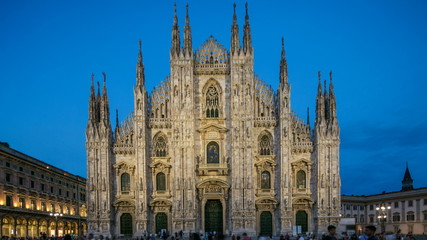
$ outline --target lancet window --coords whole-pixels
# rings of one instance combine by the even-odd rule
[[[162,134],[158,134],[154,139],[154,148],[153,155],[156,157],[166,157],[167,155],[167,144],[166,137]]]
[[[261,189],[269,189],[271,188],[271,184],[270,173],[267,171],[263,171],[261,174]]]
[[[206,95],[206,117],[209,118],[218,118],[219,116],[219,94],[217,90],[214,86],[210,86],[207,90]]]
[[[272,140],[270,135],[266,133],[264,133],[264,134],[260,136],[259,141],[259,154],[262,155],[272,155],[273,153]]]
[[[130,175],[127,173],[123,173],[121,176],[121,191],[130,191]]]
[[[161,172],[156,175],[156,190],[159,191],[165,191],[166,189],[166,176],[165,174]]]
[[[296,178],[297,188],[303,189],[301,188],[306,188],[306,175],[305,171],[301,170],[297,172],[297,180]]]

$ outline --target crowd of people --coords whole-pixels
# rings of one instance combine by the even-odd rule
[[[226,239],[237,240],[272,240],[276,239],[281,240],[416,240],[412,233],[409,233],[405,235],[401,234],[400,230],[395,234],[376,233],[376,226],[370,225],[365,227],[363,234],[359,235],[354,234],[350,235],[344,233],[339,236],[336,232],[336,227],[332,225],[328,226],[328,233],[321,236],[317,236],[313,234],[307,236],[299,235],[295,236],[285,235],[280,235],[280,237],[266,236],[259,236],[256,238],[251,238],[244,232],[242,236],[238,235],[225,236],[221,233],[215,232],[206,232],[205,234],[197,233],[189,233],[187,237],[184,235],[183,231],[177,232],[170,234],[166,231],[162,231],[157,234],[150,234],[146,233],[142,236],[134,238],[129,238],[125,236],[111,238],[111,240],[222,240]],[[41,233],[39,237],[34,238],[30,237],[16,237],[2,236],[0,240],[110,240],[110,238],[102,235],[96,236],[89,234],[86,236],[79,236],[72,234],[67,234],[63,236],[55,237],[57,236],[48,236],[44,233]]]

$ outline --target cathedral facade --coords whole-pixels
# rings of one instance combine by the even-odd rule
[[[279,89],[275,91],[254,74],[254,54],[247,6],[241,42],[235,9],[232,19],[231,44],[229,51],[211,36],[197,50],[193,51],[191,30],[187,5],[187,13],[182,42],[175,8],[170,55],[170,75],[149,94],[146,89],[141,45],[136,66],[136,83],[134,89],[134,111],[120,124],[116,118],[116,129],[111,128],[109,105],[105,80],[101,91],[99,86],[96,94],[93,75],[89,103],[89,119],[86,132],[87,166],[87,176],[88,232],[108,236],[139,236],[165,229],[169,232],[220,232],[224,234],[273,235],[291,233],[296,230],[301,232],[325,232],[328,224],[338,224],[340,217],[339,127],[336,115],[336,104],[331,74],[329,87],[319,81],[316,103],[316,115],[313,129],[291,111],[290,87],[283,39],[280,63]]]

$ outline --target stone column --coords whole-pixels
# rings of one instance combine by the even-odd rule
[[[29,232],[28,225],[29,227],[28,219],[26,219],[26,237],[29,236]]]
[[[14,218],[13,232],[13,235],[16,236],[16,232],[17,220],[18,219]]]

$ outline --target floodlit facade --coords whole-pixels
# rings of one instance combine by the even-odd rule
[[[303,232],[325,232],[328,224],[338,224],[341,204],[340,193],[339,155],[340,133],[336,112],[336,103],[331,72],[329,86],[322,85],[319,77],[314,129],[292,112],[287,63],[283,41],[280,61],[279,90],[274,90],[254,73],[254,53],[247,5],[242,42],[240,36],[236,14],[232,17],[231,34],[231,45],[228,50],[211,35],[198,49],[193,50],[191,30],[187,5],[187,13],[182,42],[176,12],[172,29],[172,43],[170,51],[170,74],[149,94],[146,89],[141,46],[136,67],[136,83],[134,89],[134,110],[121,124],[116,118],[116,128],[112,130],[105,74],[103,87],[96,90],[93,75],[89,101],[89,118],[86,131],[88,208],[88,232],[108,236],[142,236],[145,232],[152,233],[165,229],[170,232],[220,232],[224,234],[241,234],[246,232],[249,236],[291,233],[296,226],[300,226]]]
[[[85,199],[86,180],[79,176],[74,175],[34,158],[13,149],[3,142],[0,146],[0,236],[31,237],[40,237],[40,233],[44,233],[48,236],[55,235],[76,234],[83,235],[86,231],[86,212]],[[54,216],[50,216],[56,213],[60,215]]]

